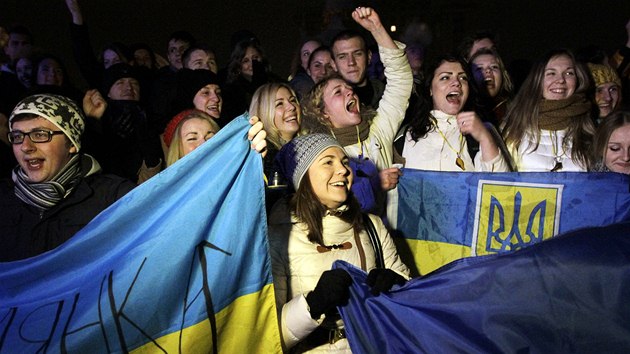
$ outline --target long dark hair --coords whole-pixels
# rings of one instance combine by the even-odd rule
[[[312,188],[311,181],[307,172],[302,179],[301,183],[297,190],[290,200],[290,209],[300,221],[306,224],[308,229],[308,237],[309,241],[325,246],[323,239],[323,231],[322,218],[326,215],[327,209],[319,200]],[[351,224],[356,235],[363,230],[362,216],[359,203],[350,191],[346,203],[349,209],[338,216],[342,220]]]
[[[293,78],[300,72],[307,72],[302,66],[301,61],[301,55],[302,55],[301,51],[303,46],[308,42],[313,41],[319,43],[322,47],[322,43],[320,39],[313,37],[309,37],[301,41],[299,45],[296,49],[293,57],[291,62],[290,71],[290,77]]]
[[[427,67],[424,75],[425,79],[422,86],[420,96],[421,100],[417,115],[411,121],[408,129],[413,140],[417,141],[422,138],[435,129],[434,121],[429,112],[434,109],[431,94],[432,81],[435,76],[435,72],[439,66],[446,62],[459,63],[469,79],[472,80],[472,76],[469,71],[468,66],[464,59],[453,54],[446,54],[439,57]],[[474,102],[474,95],[475,93],[474,84],[469,83],[469,94],[466,102],[463,108],[463,111],[472,110],[472,102]]]
[[[268,70],[268,64],[265,57],[264,52],[257,39],[247,39],[241,41],[236,44],[231,54],[230,58],[230,62],[228,65],[227,83],[232,83],[236,81],[241,74],[241,63],[245,55],[248,48],[254,48],[260,54],[262,62]]]

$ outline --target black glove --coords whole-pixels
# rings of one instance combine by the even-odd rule
[[[345,304],[349,298],[349,288],[352,282],[350,275],[345,270],[339,269],[335,269],[323,272],[314,290],[306,296],[306,300],[309,306],[309,310],[312,318],[317,319],[324,313],[337,306]]]
[[[394,284],[403,285],[406,283],[406,279],[397,273],[390,269],[380,268],[375,268],[369,272],[366,282],[368,286],[370,286],[370,290],[373,295],[377,295],[385,291],[389,291]]]

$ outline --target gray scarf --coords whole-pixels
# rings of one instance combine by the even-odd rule
[[[43,210],[48,210],[56,205],[71,192],[76,185],[80,182],[81,176],[80,156],[76,153],[56,176],[49,181],[37,183],[29,182],[26,174],[19,165],[13,170],[12,177],[15,184],[15,195],[24,202],[37,208]]]

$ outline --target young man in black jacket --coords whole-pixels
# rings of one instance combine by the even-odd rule
[[[67,97],[49,94],[40,94],[27,97],[15,107],[9,119],[9,137],[18,165],[12,170],[12,180],[0,181],[0,262],[28,258],[56,248],[70,238],[97,215],[133,188],[133,183],[117,176],[100,174],[100,166],[94,158],[81,152],[81,138],[85,124],[83,113],[73,101]]]

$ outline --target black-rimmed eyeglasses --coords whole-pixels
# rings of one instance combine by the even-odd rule
[[[18,130],[9,132],[8,134],[8,138],[11,143],[17,145],[22,144],[26,136],[34,143],[42,143],[51,142],[53,135],[64,134],[63,131],[56,131],[44,130],[40,129],[27,132],[23,132]]]

